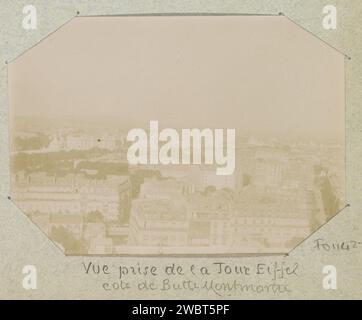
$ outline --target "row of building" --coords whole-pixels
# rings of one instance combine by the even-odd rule
[[[107,175],[103,180],[86,173],[60,175],[48,175],[44,172],[28,173],[21,171],[13,174],[11,195],[16,204],[56,242],[62,242],[62,238],[69,239],[61,245],[82,242],[87,253],[94,254],[127,253],[157,253],[164,248],[176,253],[187,253],[195,249],[202,253],[205,248],[219,248],[220,252],[284,252],[309,235],[314,226],[323,223],[325,219],[336,213],[341,206],[344,195],[343,169],[338,159],[331,154],[310,152],[300,149],[293,150],[260,146],[249,146],[237,150],[237,167],[234,174],[229,176],[217,176],[213,166],[141,166],[130,169],[127,175]],[[137,198],[133,198],[132,174],[140,169],[155,169],[161,173],[160,178],[144,178],[137,192]],[[322,160],[326,165],[314,166]],[[68,250],[81,250],[72,247]]]
[[[148,192],[143,196],[142,187],[140,197],[132,202],[130,220],[129,246],[146,246],[155,247],[172,246],[183,248],[190,246],[203,247],[222,247],[226,250],[243,251],[247,252],[279,249],[282,250],[310,234],[310,218],[315,212],[315,201],[313,192],[305,192],[297,190],[282,190],[278,192],[269,188],[249,185],[237,194],[224,190],[217,190],[207,194],[198,192],[176,197],[172,194],[180,187],[176,180],[172,189],[172,181],[167,182],[167,192],[162,193],[159,187],[162,182],[156,180],[145,182],[144,187],[149,190],[154,184],[156,192],[152,193]]]
[[[106,135],[94,136],[86,134],[69,134],[67,135],[55,134],[51,139],[46,151],[49,152],[77,150],[89,150],[95,148],[104,149],[109,151],[113,151],[117,149],[117,147],[121,146],[126,142],[123,136],[110,135],[108,134]]]

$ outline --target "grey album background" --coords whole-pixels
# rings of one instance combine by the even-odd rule
[[[356,1],[210,1],[194,2],[134,1],[42,1],[1,1],[1,18],[0,77],[1,85],[0,102],[0,127],[1,131],[0,152],[0,188],[1,194],[0,213],[0,298],[40,298],[154,298],[167,299],[180,297],[187,298],[218,298],[210,294],[199,292],[167,291],[142,292],[138,290],[104,292],[101,285],[105,278],[85,276],[81,262],[87,262],[90,258],[74,257],[66,257],[8,199],[9,189],[8,98],[7,89],[7,70],[5,62],[14,58],[71,19],[79,10],[80,15],[99,15],[161,13],[213,13],[276,14],[281,12],[323,40],[352,58],[346,64],[346,136],[347,202],[351,205],[286,257],[223,257],[222,260],[232,264],[245,264],[266,263],[275,261],[298,262],[300,266],[299,275],[289,282],[290,292],[280,298],[358,298],[361,287],[362,272],[359,267],[362,261],[361,249],[346,251],[325,252],[315,250],[313,240],[320,238],[326,239],[330,242],[339,242],[352,240],[361,241],[361,160],[361,112],[359,105],[361,98],[361,76],[359,72],[362,47],[359,20],[362,13],[362,5]],[[181,257],[146,258],[132,257],[105,257],[103,258],[91,258],[93,262],[107,263],[111,265],[139,263],[153,264],[161,266],[174,261],[182,263],[186,266],[195,262],[208,263],[221,260],[213,257],[203,258]],[[23,17],[22,9],[27,3],[36,6],[38,13],[38,30],[25,31],[20,24]],[[325,291],[322,286],[322,266],[331,264],[337,267],[338,273],[338,290]],[[322,26],[323,6],[328,4],[336,5],[338,12],[338,30],[324,30]],[[38,271],[38,290],[26,290],[22,287],[23,267],[30,264],[36,266]],[[235,294],[230,298],[276,298],[267,294]]]

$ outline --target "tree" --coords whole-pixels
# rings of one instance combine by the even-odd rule
[[[88,213],[85,219],[85,222],[94,223],[101,222],[105,221],[104,220],[102,213],[98,211],[93,211]]]
[[[51,231],[51,235],[50,238],[54,241],[58,243],[64,248],[65,252],[65,254],[75,254],[86,253],[87,251],[86,244],[84,239],[76,239],[72,233],[68,230],[65,228],[61,226],[57,227],[53,227]]]

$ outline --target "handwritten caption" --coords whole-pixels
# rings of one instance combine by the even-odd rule
[[[100,282],[103,290],[108,291],[122,291],[135,290],[152,292],[181,291],[190,292],[201,291],[210,292],[218,296],[231,296],[249,293],[254,294],[259,294],[266,293],[275,295],[292,292],[288,285],[288,281],[292,278],[298,277],[299,273],[299,264],[295,262],[276,262],[245,264],[237,264],[218,261],[207,263],[167,263],[163,265],[151,264],[138,262],[133,264],[98,263],[94,261],[89,261],[81,263],[84,273],[88,276],[102,277]]]
[[[348,252],[355,251],[362,248],[362,243],[361,241],[353,240],[335,241],[331,241],[324,239],[319,238],[321,239],[318,239],[314,240],[314,249],[318,251],[331,252],[341,252],[343,251]]]

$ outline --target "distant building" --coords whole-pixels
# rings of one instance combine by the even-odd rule
[[[65,135],[55,134],[49,144],[47,151],[50,152],[54,152],[63,150],[67,151],[76,150],[89,150],[94,148],[105,149],[111,151],[115,150],[117,147],[117,137],[110,135],[102,135],[98,137],[93,136],[84,134],[75,134],[69,133]],[[123,142],[122,138],[119,138],[120,142]]]
[[[248,186],[241,191],[236,199],[236,214],[233,229],[233,246],[241,247],[248,246],[249,242],[253,242],[253,245],[258,244],[259,249],[270,247],[271,248],[284,248],[293,246],[310,234],[311,229],[310,222],[315,209],[315,205],[313,192],[304,191],[296,189],[290,190],[256,186]]]
[[[139,198],[144,199],[164,199],[179,198],[185,196],[194,192],[194,187],[192,184],[186,183],[181,180],[169,179],[164,179],[162,180],[154,178],[146,178],[145,182],[141,185]]]
[[[105,179],[90,179],[80,174],[69,174],[63,177],[49,176],[44,173],[34,173],[26,175],[22,171],[12,177],[13,181],[12,188],[12,198],[21,209],[29,215],[35,214],[49,214],[51,217],[60,214],[64,216],[72,215],[82,217],[93,212],[100,212],[104,222],[115,221],[123,218],[129,211],[131,200],[131,184],[128,176],[114,176],[110,175]]]
[[[84,223],[83,230],[83,238],[88,241],[89,241],[94,238],[106,237],[106,225],[102,222],[93,222],[91,223],[87,222],[89,223]]]
[[[147,199],[137,199],[132,202],[132,206],[130,222],[129,245],[137,246],[186,246],[188,238],[188,225],[187,214],[185,208],[177,204],[171,200]]]
[[[113,253],[113,242],[112,238],[101,237],[98,237],[90,239],[89,249],[88,250],[88,254],[93,254],[108,255]]]
[[[208,195],[198,194],[191,195],[188,199],[188,218],[190,222],[188,243],[192,246],[229,246],[232,240],[232,231],[235,213],[232,196],[229,192],[222,190],[218,190]]]

